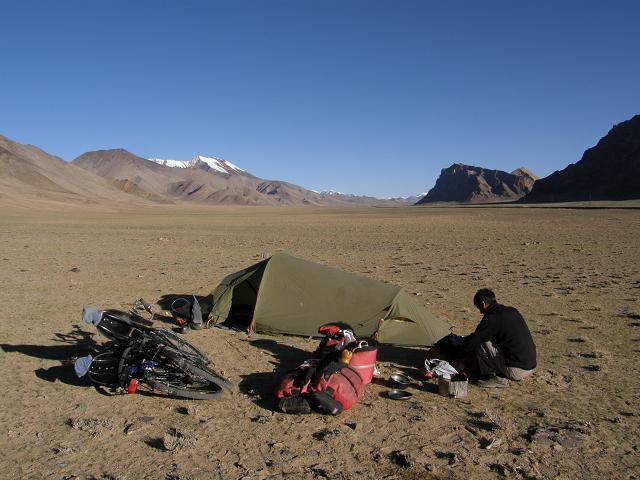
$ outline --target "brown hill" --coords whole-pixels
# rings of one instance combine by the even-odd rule
[[[86,204],[131,202],[131,197],[124,194],[102,178],[66,162],[58,157],[53,156],[34,146],[20,144],[0,135],[0,174],[1,198],[3,202],[17,205],[42,204],[49,202],[61,203]]]
[[[139,157],[123,149],[88,152],[73,160],[73,164],[92,172],[113,182],[128,193],[141,196],[146,199],[160,199],[165,202],[184,201],[213,204],[243,205],[364,205],[398,203],[373,198],[339,194],[329,195],[318,193],[284,181],[265,180],[243,171],[221,172],[209,167],[206,163],[196,162],[193,166],[185,168],[172,167]]]
[[[68,205],[91,205],[109,209],[118,205],[145,205],[187,202],[222,205],[379,205],[398,204],[398,200],[382,200],[371,197],[337,194],[318,193],[287,182],[261,179],[234,167],[225,172],[221,172],[201,161],[195,161],[187,168],[178,168],[160,164],[137,156],[123,149],[103,150],[83,154],[70,163],[49,154],[34,146],[20,144],[0,135],[0,201],[4,204],[29,207],[37,203],[39,208],[44,208],[45,202],[52,208]]]
[[[238,205],[290,205],[303,203],[304,192],[308,192],[311,197],[315,197],[314,193],[283,182],[271,182],[280,185],[276,191],[266,191],[259,187],[266,182],[249,174],[223,173],[210,168],[202,162],[197,162],[195,166],[188,168],[177,168],[164,165],[139,157],[123,149],[88,152],[75,159],[72,163],[112,181],[126,181],[128,185],[134,184],[145,195],[153,195],[166,201],[186,201],[200,203]],[[313,198],[311,203],[321,205]]]
[[[440,202],[476,203],[485,203],[511,201],[517,200],[529,192],[537,177],[525,168],[518,169],[511,173],[498,170],[492,170],[460,164],[454,164],[447,168],[443,169],[433,188],[415,204],[422,204]]]
[[[585,151],[580,161],[537,181],[531,191],[522,201],[527,203],[602,200],[626,200],[640,198],[640,114],[629,120],[616,125],[593,147]]]

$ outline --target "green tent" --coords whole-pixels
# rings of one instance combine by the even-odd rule
[[[332,322],[344,322],[350,324],[358,337],[372,337],[383,343],[402,345],[430,345],[449,333],[450,326],[447,322],[433,315],[420,305],[401,287],[373,280],[281,253],[277,254],[245,269],[227,276],[213,292],[214,303],[209,318],[210,323],[267,333],[317,336],[319,326]]]

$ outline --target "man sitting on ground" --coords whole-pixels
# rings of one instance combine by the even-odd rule
[[[530,375],[536,366],[536,348],[527,324],[519,312],[515,308],[498,304],[494,293],[488,289],[481,289],[474,295],[474,304],[484,316],[474,332],[463,339],[463,348],[466,353],[475,353],[478,360],[481,376],[478,385],[487,388],[503,388],[508,386],[508,379],[518,381]]]

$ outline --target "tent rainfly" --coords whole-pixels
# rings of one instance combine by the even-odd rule
[[[226,277],[213,292],[213,305],[209,318],[211,324],[268,333],[316,336],[320,325],[332,322],[344,322],[350,324],[358,337],[371,337],[382,343],[411,346],[422,345],[431,345],[449,333],[450,325],[445,321],[433,315],[420,305],[401,287],[377,281],[291,256],[285,253],[277,253],[271,257]]]

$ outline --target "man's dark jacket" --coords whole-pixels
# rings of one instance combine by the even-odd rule
[[[533,370],[536,366],[536,348],[528,327],[518,310],[512,307],[495,304],[490,307],[473,333],[464,338],[464,350],[468,353],[475,352],[481,344],[489,340],[504,353],[506,366],[520,368],[526,370]]]

